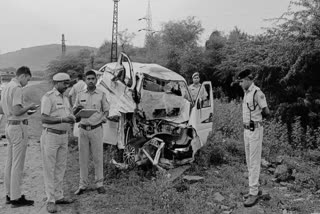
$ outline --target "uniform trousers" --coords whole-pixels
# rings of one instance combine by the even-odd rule
[[[90,151],[91,151],[93,159],[95,171],[95,183],[97,187],[103,186],[103,130],[102,126],[101,126],[91,130],[86,130],[82,128],[79,128],[79,154],[80,176],[80,188],[84,189],[88,187],[89,182],[88,181],[88,166]]]
[[[253,195],[257,195],[259,190],[259,179],[261,164],[262,143],[263,137],[263,128],[264,127],[260,126],[253,131],[247,130],[249,129],[244,129],[244,141],[245,147],[246,161],[249,174],[248,176],[249,180],[249,194]]]
[[[11,200],[15,200],[21,198],[21,189],[23,173],[24,166],[26,154],[28,140],[27,125],[20,124],[18,125],[7,125],[5,129],[5,134],[8,141],[7,153],[7,157],[5,169],[5,183],[6,193],[10,198]]]
[[[43,130],[41,137],[41,151],[43,163],[43,172],[44,176],[45,190],[47,198],[47,202],[54,202],[63,198],[64,197],[63,192],[63,180],[66,168],[68,148],[68,134],[57,134],[49,132]]]

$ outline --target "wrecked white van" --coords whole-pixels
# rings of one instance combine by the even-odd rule
[[[192,162],[195,152],[205,144],[209,133],[212,129],[213,107],[212,87],[210,82],[203,82],[201,87],[204,87],[208,95],[203,101],[199,97],[194,101],[192,101],[187,85],[186,80],[180,75],[166,68],[156,64],[148,64],[131,62],[130,58],[122,52],[117,62],[104,65],[99,71],[103,73],[98,82],[97,86],[106,93],[108,101],[110,105],[109,120],[104,126],[104,142],[115,145],[124,150],[123,155],[123,159],[125,166],[132,167],[149,162],[160,168],[170,168],[176,165]]]

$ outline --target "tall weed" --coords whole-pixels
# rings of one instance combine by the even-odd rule
[[[222,137],[231,138],[237,140],[242,140],[243,138],[243,130],[242,113],[242,109],[241,104],[234,102],[236,101],[227,102],[223,102],[219,100],[215,100],[214,103],[214,117],[213,122],[214,120],[212,134],[215,135]]]
[[[311,149],[315,149],[319,148],[320,144],[320,127],[316,128],[312,128],[311,126],[307,126],[306,128],[303,128],[300,117],[296,117],[294,118],[294,122],[295,123],[291,124],[290,143],[294,149],[298,150],[298,151]]]
[[[288,131],[286,125],[275,119],[272,119],[264,122],[263,147],[263,156],[268,159],[273,159],[275,156],[285,154],[292,155],[292,148],[288,140]]]

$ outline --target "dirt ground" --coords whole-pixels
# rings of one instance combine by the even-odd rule
[[[30,207],[26,207],[11,209],[10,205],[4,205],[5,199],[5,189],[3,184],[4,176],[4,171],[5,163],[7,155],[7,140],[1,140],[0,145],[0,183],[1,181],[0,190],[0,196],[1,200],[0,209],[0,213],[13,213],[17,214],[34,213],[39,213],[44,205],[43,198],[45,197],[44,188],[44,184],[42,174],[42,165],[40,153],[40,145],[36,139],[32,139],[29,144],[27,151],[26,161],[25,166],[23,184],[22,188],[25,195],[29,199],[35,200],[35,206]]]

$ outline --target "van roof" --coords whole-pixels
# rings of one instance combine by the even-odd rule
[[[138,74],[136,73],[146,74],[150,76],[164,80],[177,81],[182,81],[186,82],[186,80],[179,74],[169,69],[157,64],[152,64],[142,63],[132,62],[134,75]],[[109,63],[105,65],[101,68],[98,70],[100,71],[104,68],[109,71],[117,68],[117,62],[112,62],[114,63]],[[124,67],[129,70],[129,66],[127,62],[123,62]]]

